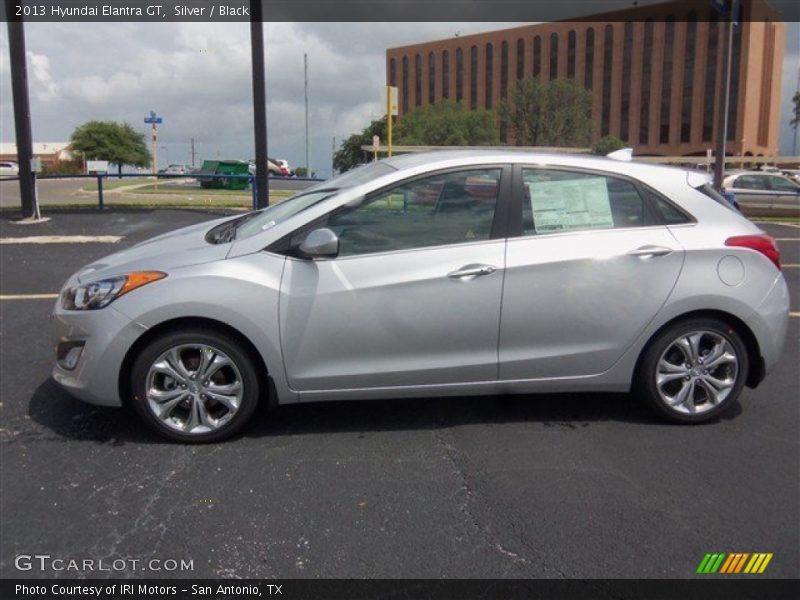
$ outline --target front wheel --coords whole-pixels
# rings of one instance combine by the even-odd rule
[[[636,387],[660,415],[677,422],[696,423],[712,420],[730,408],[741,392],[748,372],[748,356],[744,343],[736,330],[723,321],[712,318],[695,318],[678,322],[667,328],[654,339],[643,357]]]
[[[236,433],[250,418],[258,402],[259,394],[259,377],[251,358],[238,341],[224,334],[206,330],[187,330],[167,334],[156,339],[143,350],[134,362],[131,372],[132,401],[137,412],[158,433],[173,440],[185,442],[202,442],[219,441]]]

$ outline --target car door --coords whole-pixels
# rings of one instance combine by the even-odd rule
[[[603,173],[524,166],[515,173],[513,220],[515,214],[521,219],[518,235],[508,240],[500,339],[499,378],[509,380],[585,376],[601,373],[613,365],[660,310],[677,280],[683,261],[683,250],[645,198],[638,183]],[[679,221],[686,217],[663,198]]]
[[[337,259],[312,261],[288,257],[281,285],[280,312],[281,342],[287,378],[293,390],[309,391],[445,384],[496,380],[497,374],[497,349],[505,250],[506,204],[510,189],[510,167],[490,166],[440,172],[397,184],[367,196],[360,205],[336,210],[295,234],[294,246],[312,230],[325,225],[339,236],[340,250]]]
[[[798,208],[800,205],[800,186],[799,186],[787,178],[779,175],[767,175],[766,178],[772,194],[770,199],[774,205],[790,208]]]

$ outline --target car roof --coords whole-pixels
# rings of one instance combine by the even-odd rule
[[[399,170],[417,167],[425,165],[433,167],[446,163],[458,165],[462,160],[466,164],[475,164],[483,160],[493,163],[504,162],[574,167],[592,169],[643,178],[655,175],[670,175],[696,173],[682,168],[658,164],[616,160],[604,157],[583,154],[561,153],[543,153],[520,149],[499,150],[495,149],[470,149],[466,150],[449,150],[431,151],[398,155],[382,160],[388,165]]]

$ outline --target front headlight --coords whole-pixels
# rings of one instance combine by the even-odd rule
[[[66,310],[90,310],[103,308],[119,297],[139,287],[166,277],[166,273],[155,271],[129,273],[125,275],[92,282],[65,289],[62,293],[61,298],[62,307]]]

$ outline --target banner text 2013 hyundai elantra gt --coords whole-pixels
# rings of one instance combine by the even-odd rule
[[[711,420],[733,405],[745,385],[755,387],[779,360],[787,327],[788,293],[774,241],[715,194],[704,175],[671,168],[594,158],[495,151],[465,151],[406,155],[375,162],[326,181],[268,209],[186,228],[145,242],[90,264],[68,279],[52,314],[56,359],[53,377],[76,397],[109,407],[130,403],[153,429],[176,441],[211,441],[229,436],[246,424],[260,400],[284,404],[319,400],[576,391],[628,391],[671,420],[692,423]]]

